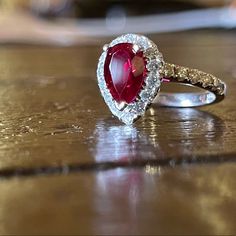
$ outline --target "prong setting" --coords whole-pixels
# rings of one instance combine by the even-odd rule
[[[103,47],[103,51],[106,52],[108,50],[109,46],[109,44],[105,44]]]
[[[139,46],[136,44],[133,45],[133,50],[136,52],[140,51],[139,50]]]
[[[115,104],[117,108],[119,111],[123,111],[127,105],[127,103],[123,102],[118,103],[118,102],[115,101]]]

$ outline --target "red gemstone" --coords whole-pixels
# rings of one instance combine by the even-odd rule
[[[140,51],[136,52],[133,48],[133,44],[129,43],[120,43],[108,49],[107,56],[105,60],[104,72],[106,84],[109,89],[112,96],[118,102],[123,102],[130,103],[134,101],[140,91],[143,84],[146,73],[146,64],[143,52]]]

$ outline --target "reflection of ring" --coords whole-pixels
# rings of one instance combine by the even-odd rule
[[[111,112],[126,124],[131,124],[141,116],[144,115],[145,111],[149,105],[155,102],[165,106],[176,107],[192,107],[204,105],[220,101],[224,98],[226,87],[225,83],[214,76],[195,69],[191,69],[173,64],[165,63],[156,45],[150,40],[144,36],[132,34],[128,34],[119,37],[114,40],[108,45],[104,45],[104,50],[99,60],[97,71],[98,82],[101,93]],[[159,93],[161,82],[175,82],[186,85],[199,87],[203,90],[201,92],[163,93]]]

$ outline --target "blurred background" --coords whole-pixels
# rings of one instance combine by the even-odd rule
[[[235,235],[236,194],[235,190],[236,170],[235,162],[236,152],[236,39],[236,0],[0,0],[0,201],[0,235],[7,235],[103,235],[120,234],[129,235]],[[220,103],[196,109],[170,109],[166,108],[150,109],[148,113],[133,126],[127,127],[112,116],[99,93],[96,80],[96,67],[102,44],[125,32],[146,34],[157,44],[166,61],[208,72],[224,80],[228,87],[226,99]]]
[[[0,0],[0,43],[18,43],[41,44],[51,44],[63,46],[67,46],[84,43],[88,44],[93,43],[98,43],[100,37],[113,36],[128,32],[149,34],[154,33],[172,32],[206,28],[215,28],[232,29],[236,27],[236,0],[136,0],[37,0]]]

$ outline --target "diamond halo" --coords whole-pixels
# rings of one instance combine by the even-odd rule
[[[150,40],[147,37],[135,34],[127,34],[119,37],[115,39],[109,44],[104,46],[104,50],[102,54],[99,59],[97,71],[98,84],[102,95],[106,103],[114,116],[118,117],[121,121],[128,125],[130,125],[141,116],[144,115],[145,111],[155,98],[159,92],[161,81],[161,73],[164,63],[162,55],[158,50],[157,46]],[[110,92],[105,81],[104,73],[104,69],[105,61],[107,54],[107,49],[121,43],[130,43],[134,45],[137,49],[143,51],[146,62],[147,73],[143,87],[134,101],[128,104],[119,104],[115,101]]]

